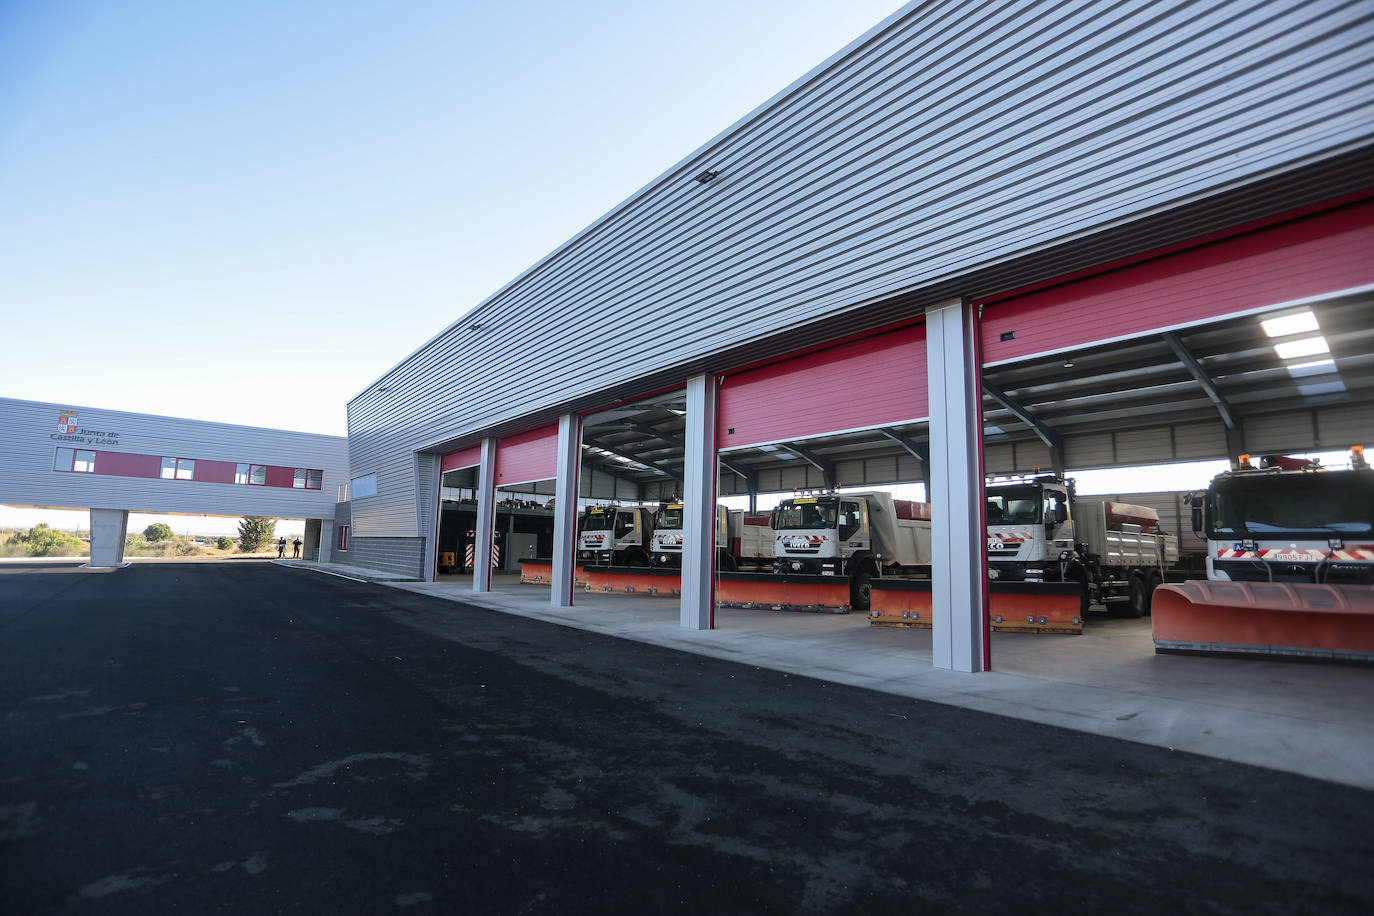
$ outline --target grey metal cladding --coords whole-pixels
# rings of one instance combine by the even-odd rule
[[[346,440],[340,437],[125,412],[64,404],[0,398],[0,503],[62,507],[127,509],[132,511],[223,515],[260,515],[290,518],[332,518],[338,485],[346,481],[348,472]],[[58,446],[133,454],[322,469],[321,490],[241,485],[194,480],[169,480],[53,471],[54,451]],[[117,434],[81,444],[54,437],[59,413],[75,408],[80,428]]]
[[[361,523],[407,535],[415,531],[415,481],[407,452],[573,401],[900,293],[923,289],[1359,149],[1374,139],[1374,12],[1368,2],[1031,2],[911,4],[696,152],[446,329],[354,398],[348,408],[354,474],[376,470],[391,492],[355,509]],[[704,186],[691,179],[707,167],[720,172]],[[615,340],[615,359],[590,342]]]

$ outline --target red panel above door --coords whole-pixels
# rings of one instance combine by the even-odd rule
[[[1364,202],[987,305],[981,323],[984,364],[992,364],[1172,328],[1350,288],[1374,284],[1374,202]]]
[[[496,486],[502,486],[550,479],[556,476],[557,458],[558,427],[555,424],[504,438],[498,441],[496,467]]]
[[[809,438],[837,432],[888,425],[926,418],[929,414],[924,323],[884,332],[723,377],[718,400],[718,444],[721,449]]]
[[[473,446],[468,448],[443,455],[441,461],[441,472],[473,467],[480,465],[480,446]]]

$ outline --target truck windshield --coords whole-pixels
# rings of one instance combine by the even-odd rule
[[[616,514],[614,511],[605,511],[601,512],[593,511],[588,513],[583,523],[582,530],[591,531],[611,530],[614,526],[614,522]]]
[[[776,530],[821,529],[832,529],[836,526],[838,500],[832,499],[808,503],[784,503],[777,508],[775,526]]]
[[[1022,486],[991,489],[986,490],[987,510],[987,525],[1007,524],[1025,524],[1041,522],[1042,489],[1034,486]]]
[[[683,508],[680,504],[675,506],[668,506],[660,509],[655,518],[654,527],[659,530],[674,530],[683,528]]]
[[[1333,537],[1368,537],[1374,534],[1374,473],[1355,471],[1327,471],[1298,476],[1240,476],[1216,483],[1210,495],[1209,536],[1215,539],[1234,537],[1266,538],[1274,536],[1323,540]]]

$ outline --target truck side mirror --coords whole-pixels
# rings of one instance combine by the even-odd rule
[[[1054,520],[1056,524],[1062,524],[1068,521],[1069,516],[1068,511],[1068,505],[1061,503],[1055,506]]]
[[[1200,500],[1194,499],[1192,503],[1192,507],[1191,511],[1193,532],[1200,537],[1203,535],[1204,520],[1203,517],[1203,507]]]

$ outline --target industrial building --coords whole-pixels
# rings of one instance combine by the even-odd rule
[[[709,142],[435,336],[348,402],[353,562],[430,579],[436,572],[444,487],[471,495],[476,557],[491,551],[495,503],[516,493],[551,493],[552,604],[572,603],[578,500],[684,500],[681,626],[712,627],[717,496],[806,488],[924,482],[932,505],[933,664],[968,671],[986,668],[984,475],[1162,463],[1267,451],[1337,449],[1369,439],[1374,420],[1374,158],[1374,27],[1367,6],[1285,0],[1202,4],[910,3]],[[489,588],[487,564],[475,563],[473,588]],[[1262,322],[1290,315],[1292,331]]]
[[[425,580],[470,566],[474,590],[490,590],[492,563],[509,570],[520,555],[549,558],[552,605],[574,605],[578,513],[591,503],[683,503],[679,624],[711,629],[718,606],[717,500],[804,489],[923,484],[930,504],[932,664],[974,672],[989,667],[986,477],[1342,449],[1374,439],[1374,23],[1368,5],[1335,2],[977,3],[911,2],[703,146],[454,322],[350,400],[344,440],[81,410],[78,426],[118,440],[97,454],[49,440],[65,406],[2,402],[7,427],[33,428],[34,442],[0,444],[23,480],[0,485],[0,501],[92,508],[111,527],[127,509],[287,515],[312,519],[321,558]],[[1160,517],[1187,540],[1188,506],[1174,493]],[[180,458],[196,461],[195,476],[181,479]]]

